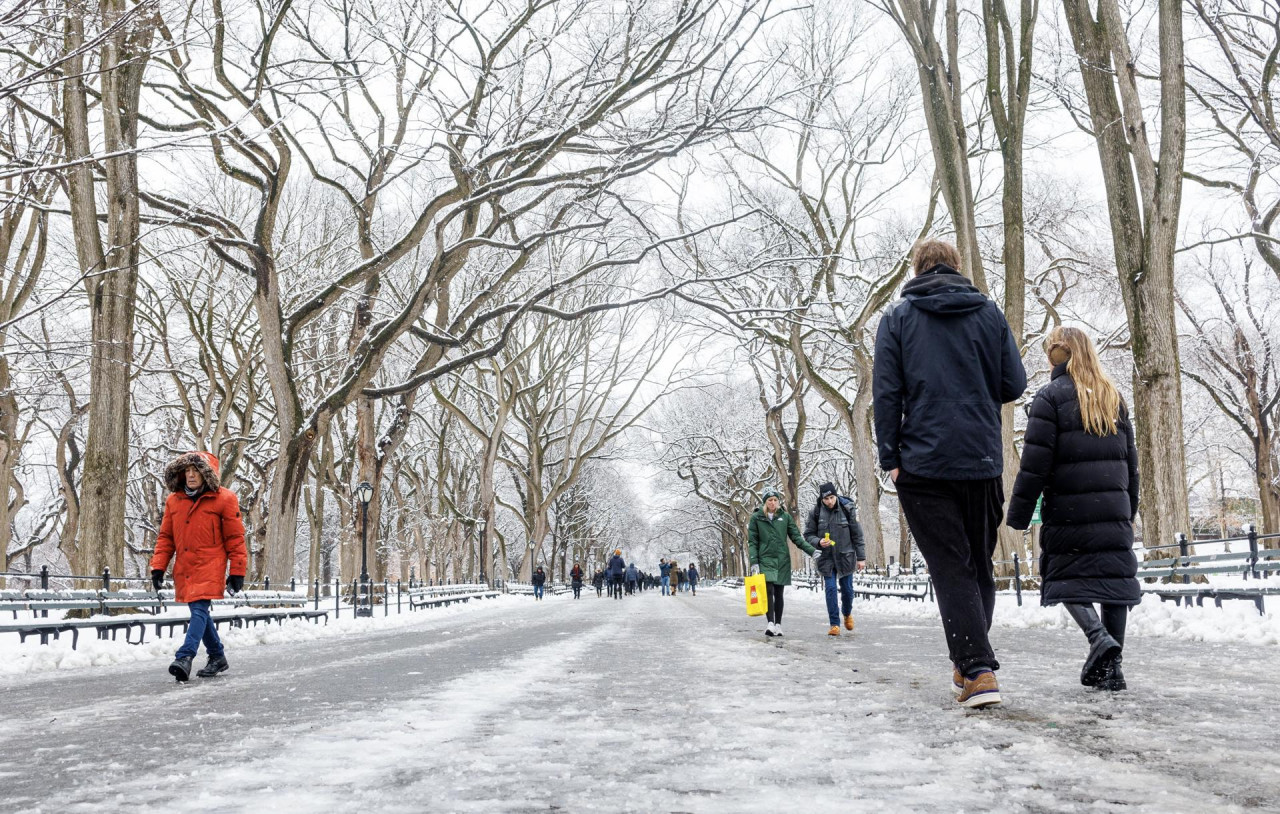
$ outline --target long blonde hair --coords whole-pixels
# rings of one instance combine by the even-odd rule
[[[1116,433],[1121,401],[1118,390],[1103,370],[1094,345],[1089,336],[1078,328],[1060,326],[1054,328],[1045,342],[1045,349],[1050,361],[1055,367],[1065,362],[1069,373],[1075,383],[1082,421],[1086,432],[1100,437]]]

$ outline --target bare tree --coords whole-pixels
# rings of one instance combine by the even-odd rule
[[[1153,154],[1147,135],[1147,122],[1139,91],[1138,67],[1130,49],[1127,29],[1116,0],[1098,0],[1096,16],[1086,0],[1063,0],[1067,23],[1077,55],[1106,190],[1116,268],[1128,321],[1134,360],[1134,402],[1140,464],[1143,475],[1142,517],[1144,539],[1150,544],[1163,543],[1190,526],[1183,438],[1182,396],[1174,297],[1174,257],[1181,200],[1186,134],[1182,5],[1176,0],[1158,1],[1160,140],[1158,154]]]
[[[1255,278],[1252,262],[1245,262],[1242,279],[1233,282],[1221,267],[1207,266],[1202,277],[1215,296],[1212,311],[1205,300],[1198,300],[1194,308],[1181,293],[1177,298],[1180,309],[1193,331],[1185,340],[1188,358],[1183,370],[1186,376],[1201,387],[1218,409],[1249,440],[1249,460],[1259,498],[1263,531],[1270,533],[1280,532],[1280,446],[1275,427],[1280,401],[1280,372],[1272,339],[1276,332],[1273,314],[1276,297],[1275,283]]]
[[[470,327],[513,315],[506,309],[483,311],[491,293],[522,272],[544,244],[557,235],[591,232],[610,216],[608,189],[687,147],[739,125],[751,111],[742,106],[738,79],[752,81],[736,64],[769,5],[761,0],[728,3],[698,0],[675,7],[635,6],[609,19],[575,12],[546,0],[515,9],[448,4],[424,16],[434,22],[421,90],[432,118],[422,131],[434,160],[400,181],[421,193],[403,228],[384,237],[375,255],[356,259],[302,296],[291,297],[277,248],[276,219],[294,156],[305,143],[277,91],[292,63],[281,45],[301,11],[291,5],[260,5],[259,26],[251,41],[241,43],[229,33],[220,0],[212,0],[213,15],[205,55],[209,85],[196,73],[191,42],[202,40],[192,20],[168,29],[191,37],[170,36],[167,64],[176,84],[160,91],[186,116],[169,127],[205,129],[222,171],[263,195],[257,216],[244,228],[171,196],[151,196],[148,203],[180,218],[256,284],[255,306],[264,342],[264,360],[279,414],[282,439],[267,539],[268,572],[292,574],[294,522],[310,452],[335,416],[362,394],[389,395],[371,385],[396,345],[426,316],[431,327],[416,338],[451,349],[464,346]],[[402,295],[360,331],[350,360],[320,398],[305,403],[297,391],[296,346],[301,331],[372,280],[393,271],[406,276]],[[503,258],[496,274],[472,301],[453,311],[449,288],[480,246]],[[635,261],[652,250],[657,241],[628,258],[616,255],[600,263],[607,268]],[[446,371],[434,366],[404,384],[403,393]],[[533,298],[544,299],[557,289],[553,286]]]

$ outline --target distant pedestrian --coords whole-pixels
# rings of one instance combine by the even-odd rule
[[[664,558],[660,560],[661,595],[665,596],[670,593],[671,577],[671,572],[672,564]]]
[[[535,570],[532,576],[532,582],[535,601],[544,599],[544,588],[546,579],[546,575],[542,566],[538,566]]]
[[[579,563],[575,562],[570,574],[573,593],[575,599],[580,599],[581,592],[583,584],[584,571]]]
[[[602,597],[605,580],[605,575],[603,569],[597,569],[592,578],[592,583],[597,593],[598,598]]]
[[[874,416],[881,466],[895,484],[905,519],[929,568],[953,667],[952,679],[959,703],[969,708],[1001,703],[995,671],[1000,667],[988,639],[995,602],[995,587],[991,561],[1003,508],[1001,404],[1016,400],[1026,388],[1026,376],[1014,335],[996,304],[960,273],[961,255],[952,245],[932,239],[915,246],[912,259],[915,276],[904,286],[902,299],[888,308],[880,320],[875,347],[873,382]]]
[[[616,599],[622,599],[623,584],[625,577],[626,564],[621,554],[620,549],[616,549],[609,561],[608,566],[608,575],[611,595]]]
[[[1041,544],[1041,605],[1062,604],[1088,638],[1090,649],[1080,675],[1081,684],[1108,690],[1127,689],[1121,666],[1128,608],[1141,602],[1132,525],[1139,503],[1139,474],[1133,427],[1117,388],[1103,370],[1090,337],[1076,327],[1057,327],[1045,342],[1052,373],[1051,382],[1039,391],[1030,406],[1020,468],[1009,504],[1007,524],[1014,529],[1028,529],[1037,500],[1043,494]]]
[[[230,667],[211,615],[211,600],[224,598],[224,587],[235,594],[242,590],[248,561],[244,537],[245,532],[236,495],[220,484],[218,459],[208,452],[189,452],[174,459],[165,469],[164,481],[170,492],[164,507],[162,522],[150,564],[153,587],[159,592],[171,558],[175,558],[173,572],[176,602],[188,604],[191,618],[184,641],[168,670],[179,682],[188,681],[199,646],[203,641],[208,657],[206,665],[196,673],[200,677],[212,677]]]
[[[671,578],[671,596],[676,596],[680,590],[683,574],[676,561],[672,561],[670,574]]]
[[[636,593],[639,576],[639,572],[634,563],[630,563],[626,570],[626,594],[631,595]]]
[[[767,617],[766,636],[782,636],[781,620],[783,612],[784,588],[791,583],[791,560],[788,540],[812,557],[817,557],[817,552],[802,536],[792,517],[781,506],[781,494],[772,488],[763,493],[762,506],[753,513],[748,524],[748,550],[751,574],[763,573],[766,579],[767,597]]]
[[[819,487],[819,498],[807,518],[804,537],[821,552],[816,564],[824,580],[825,595],[830,627],[827,635],[840,636],[841,614],[845,628],[851,632],[854,628],[852,613],[853,599],[853,573],[866,567],[865,545],[861,527],[857,520],[855,504],[847,498],[840,496],[834,484],[827,481]]]
[[[699,578],[699,573],[694,563],[691,563],[688,568],[687,571],[691,593],[696,596],[696,590]]]

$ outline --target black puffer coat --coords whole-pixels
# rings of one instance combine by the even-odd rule
[[[1141,598],[1133,542],[1132,520],[1138,508],[1139,482],[1133,428],[1123,405],[1116,433],[1102,438],[1085,432],[1074,384],[1063,363],[1053,370],[1051,382],[1039,391],[1031,405],[1020,469],[1009,504],[1007,524],[1016,529],[1028,528],[1037,498],[1043,491],[1041,548],[1042,604],[1079,603],[1139,604]]]

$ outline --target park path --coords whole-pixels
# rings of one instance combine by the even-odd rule
[[[651,592],[617,602],[590,596],[510,603],[384,632],[231,651],[232,671],[216,679],[177,686],[159,663],[88,669],[0,682],[0,812],[154,811],[433,812],[637,811],[644,812],[841,811],[1192,812],[1280,810],[1280,721],[1273,712],[1280,685],[1280,656],[1271,648],[1133,638],[1125,664],[1132,690],[1114,696],[1088,692],[1076,683],[1083,639],[1063,630],[995,628],[1005,706],[975,713],[955,709],[937,621],[882,613],[859,614],[856,634],[830,639],[817,597],[790,592],[785,640],[768,641],[732,591],[669,598]]]

